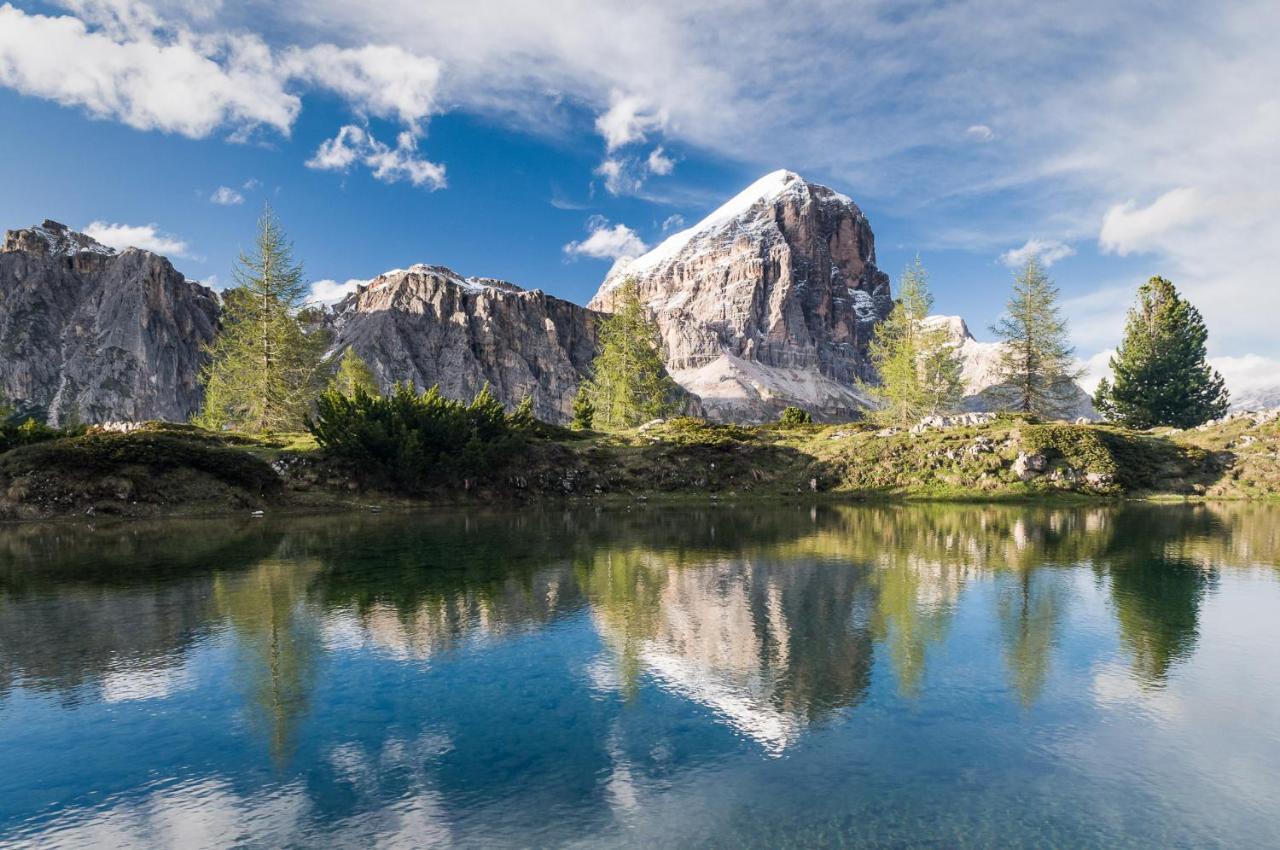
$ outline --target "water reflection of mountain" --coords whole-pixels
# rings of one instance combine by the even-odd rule
[[[807,725],[840,708],[858,703],[870,682],[872,639],[867,624],[872,598],[864,569],[816,562],[787,562],[728,559],[679,566],[636,552],[609,551],[582,567],[598,630],[614,652],[626,690],[634,689],[637,677],[645,673],[667,689],[712,709],[724,722],[775,752],[793,743]]]

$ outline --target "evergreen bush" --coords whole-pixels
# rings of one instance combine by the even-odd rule
[[[333,455],[374,465],[405,489],[418,489],[426,484],[493,473],[506,464],[524,439],[523,414],[507,415],[486,384],[468,405],[445,397],[436,386],[420,395],[412,383],[397,384],[386,397],[373,397],[357,386],[351,399],[334,390],[325,391],[317,401],[315,414],[306,424],[320,446]],[[532,422],[531,403],[522,406]]]

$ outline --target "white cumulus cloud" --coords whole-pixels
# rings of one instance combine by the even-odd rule
[[[367,137],[358,156],[350,158],[368,165],[382,181],[404,180],[434,189],[444,186],[444,168],[417,155],[416,148],[426,120],[433,114],[440,81],[440,61],[394,45],[369,44],[351,49],[324,43],[305,48],[273,48],[259,35],[237,31],[196,32],[185,22],[170,23],[144,4],[81,2],[66,3],[77,15],[50,16],[27,13],[8,4],[0,5],[0,84],[25,94],[83,108],[96,117],[115,119],[132,127],[202,138],[226,128],[232,141],[245,141],[256,129],[265,127],[288,136],[303,104],[295,89],[305,86],[338,94],[363,119],[371,116],[396,120],[405,128],[394,148]]]
[[[374,178],[387,183],[406,181],[415,186],[436,190],[447,186],[445,166],[427,160],[418,155],[416,138],[412,132],[404,131],[397,135],[397,144],[393,147],[377,139],[367,130],[356,125],[346,125],[332,138],[324,141],[306,163],[307,168],[346,172],[354,163],[360,163],[369,168]]]
[[[1137,251],[1149,250],[1160,245],[1161,239],[1172,231],[1193,221],[1200,214],[1199,193],[1193,187],[1181,187],[1166,192],[1146,207],[1139,207],[1134,199],[1112,206],[1105,214],[1099,237],[1099,245],[1103,251],[1125,255]]]
[[[420,122],[434,112],[441,67],[437,59],[414,54],[394,45],[369,45],[359,48],[340,48],[327,43],[303,50],[291,50],[285,55],[284,66],[293,77],[312,82],[322,88],[338,93],[364,115],[396,119],[416,131]]]
[[[610,226],[607,220],[600,217],[593,217],[588,223],[589,234],[585,239],[568,243],[562,248],[565,254],[572,257],[583,256],[600,259],[615,259],[640,256],[648,250],[647,245],[631,228],[621,223]]]
[[[654,107],[646,98],[634,95],[626,95],[616,90],[611,93],[610,107],[596,119],[596,129],[604,138],[609,152],[631,143],[644,140],[647,134],[663,127],[668,119],[666,111]]]
[[[183,240],[173,235],[160,232],[155,224],[135,225],[110,223],[95,220],[82,230],[85,234],[110,247],[120,250],[134,247],[150,251],[157,254],[174,257],[191,257],[188,244]]]
[[[647,170],[652,174],[662,176],[670,175],[674,171],[675,165],[675,160],[667,154],[662,146],[658,146],[649,153],[646,162]]]
[[[1076,253],[1074,248],[1058,240],[1031,238],[1020,247],[1003,252],[1000,257],[1000,262],[1011,268],[1020,268],[1033,257],[1039,258],[1043,266],[1048,267],[1061,260],[1071,256]]]
[[[200,139],[224,124],[243,127],[266,126],[287,134],[301,107],[299,97],[286,91],[266,45],[253,34],[196,38],[185,32],[168,39],[147,32],[137,37],[90,29],[78,17],[33,15],[6,4],[0,7],[0,85],[68,106],[80,106],[96,117],[114,119],[138,129],[166,131]]]
[[[239,192],[227,186],[220,186],[212,194],[209,199],[212,203],[220,205],[237,205],[244,203],[244,196]]]
[[[341,283],[332,279],[324,279],[313,282],[311,288],[312,299],[317,302],[325,304],[334,304],[351,294],[360,286],[369,281],[358,279],[350,279]]]

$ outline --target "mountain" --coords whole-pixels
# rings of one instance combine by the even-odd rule
[[[1230,409],[1234,412],[1269,410],[1280,407],[1280,384],[1269,386],[1248,386],[1237,393],[1232,393],[1230,400]]]
[[[536,290],[525,290],[501,280],[460,276],[446,267],[417,264],[408,269],[388,271],[366,283],[334,307],[329,319],[334,335],[334,354],[350,346],[369,364],[385,389],[398,381],[412,380],[422,390],[438,383],[443,395],[468,401],[487,382],[498,399],[511,408],[527,395],[533,396],[535,415],[546,421],[561,423],[570,420],[575,393],[597,350],[598,313]]]
[[[966,411],[988,411],[995,408],[989,392],[1000,384],[999,366],[1002,346],[997,342],[980,342],[975,339],[961,316],[928,316],[923,322],[926,327],[946,329],[952,343],[959,349],[963,364],[962,373],[965,395],[963,406]],[[1092,404],[1091,395],[1076,384],[1075,398],[1065,418],[1072,419],[1081,417],[1089,419],[1099,418]]]
[[[55,424],[75,419],[85,422],[150,419],[185,420],[199,407],[202,395],[197,376],[205,361],[204,346],[212,340],[218,326],[219,304],[214,291],[186,279],[164,257],[132,247],[120,253],[57,222],[47,220],[39,226],[6,232],[0,251],[0,394],[22,414],[36,416]]]
[[[855,387],[857,379],[871,377],[865,350],[875,324],[893,309],[888,277],[875,266],[874,237],[866,218],[850,198],[785,170],[764,176],[693,227],[670,237],[646,254],[616,263],[588,307],[609,312],[618,288],[629,278],[637,283],[642,300],[653,310],[662,338],[664,360],[676,382],[700,398],[707,415],[714,419],[746,422],[772,420],[788,404],[804,407],[823,420],[857,417],[868,403]]]

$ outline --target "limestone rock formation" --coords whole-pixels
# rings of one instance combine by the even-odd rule
[[[543,421],[562,423],[571,419],[573,397],[597,350],[598,313],[536,290],[527,291],[501,280],[460,276],[447,268],[421,264],[377,276],[335,306],[330,319],[334,332],[334,353],[351,346],[371,367],[385,389],[398,381],[413,381],[421,390],[437,384],[447,397],[468,400],[486,383],[509,409],[527,395],[533,396],[535,413]]]
[[[74,419],[84,422],[150,419],[185,420],[198,408],[202,395],[197,376],[205,360],[203,349],[217,331],[219,303],[214,291],[184,278],[165,258],[133,247],[119,253],[57,222],[46,221],[40,226],[7,232],[0,253],[0,392],[18,411],[56,424]]]
[[[959,350],[963,363],[962,374],[965,395],[962,407],[968,411],[989,411],[995,409],[990,390],[1000,385],[1000,370],[1001,344],[997,342],[980,342],[976,340],[961,317],[936,315],[926,318],[923,323],[930,328],[945,328],[952,342]],[[1063,418],[1074,419],[1078,418],[1097,419],[1098,415],[1092,404],[1091,396],[1077,384],[1073,403]]]
[[[872,377],[865,354],[875,324],[892,309],[888,277],[875,266],[874,238],[866,217],[849,198],[788,171],[776,171],[757,181],[696,225],[672,236],[641,257],[618,262],[588,306],[608,312],[618,286],[633,278],[660,326],[665,361],[675,380],[699,398],[712,419],[749,422],[773,419],[787,405],[803,406],[820,419],[856,418],[868,404],[856,388],[856,379]]]

